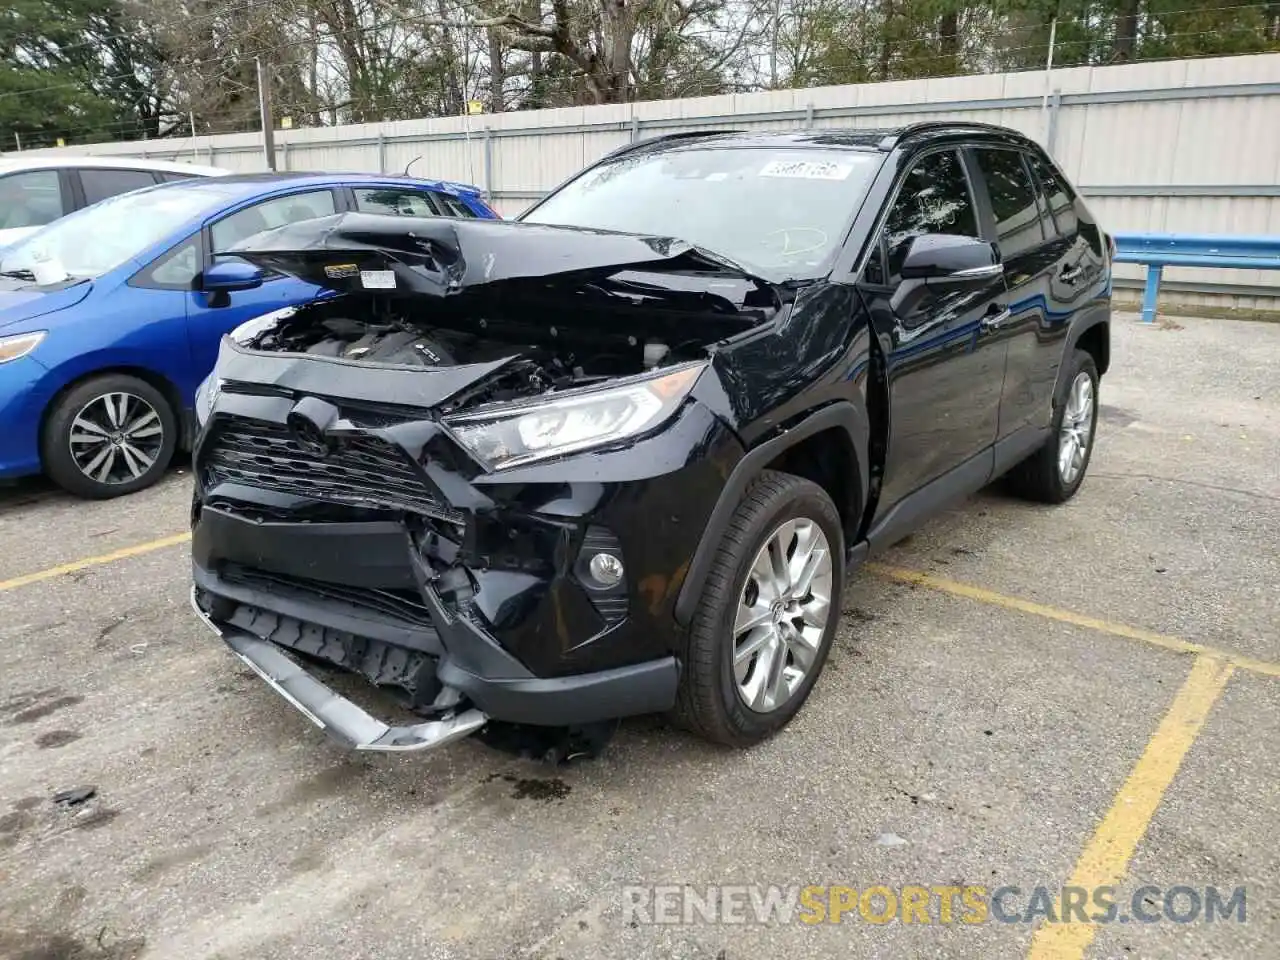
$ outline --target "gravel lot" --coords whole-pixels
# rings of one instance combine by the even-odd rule
[[[850,583],[834,655],[805,712],[781,737],[745,753],[717,751],[648,719],[624,722],[603,757],[554,769],[470,740],[421,757],[354,756],[336,747],[226,652],[189,612],[186,544],[127,549],[185,532],[190,478],[177,470],[159,487],[117,502],[80,503],[36,483],[0,491],[0,957],[24,960],[362,958],[841,958],[1168,957],[1280,957],[1280,396],[1280,325],[1182,319],[1153,327],[1118,317],[1094,463],[1080,496],[1062,509],[1021,504],[991,489],[934,522]],[[1247,887],[1247,922],[1108,924],[1080,951],[1043,953],[1029,923],[871,923],[850,913],[840,922],[646,924],[623,914],[626,885],[976,885],[1060,888],[1110,815],[1141,837],[1118,887]],[[1236,667],[1200,729],[1160,726],[1200,654],[1179,647],[1185,641]],[[1184,734],[1190,749],[1148,817],[1128,792],[1151,782],[1130,771],[1167,762]],[[95,785],[96,797],[70,809],[52,802],[58,790]]]

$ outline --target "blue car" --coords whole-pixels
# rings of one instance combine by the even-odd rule
[[[498,218],[474,186],[415,178],[349,174],[255,174],[167,184],[116,196],[65,217],[0,251],[0,480],[43,472],[65,489],[83,497],[103,499],[136,491],[157,482],[177,449],[191,443],[195,390],[214,365],[221,337],[249,318],[326,294],[322,288],[293,277],[267,274],[221,252],[257,233],[286,224],[351,211],[390,215]]]

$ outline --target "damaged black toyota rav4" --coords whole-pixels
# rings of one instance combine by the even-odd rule
[[[745,746],[778,731],[801,708],[829,655],[846,574],[924,519],[1002,475],[1022,495],[1056,504],[1077,492],[1090,460],[1100,378],[1109,364],[1111,242],[1053,161],[1035,143],[1005,128],[934,122],[896,130],[683,134],[628,145],[576,175],[514,222],[340,214],[256,235],[235,252],[265,273],[296,274],[330,289],[328,297],[250,321],[224,340],[216,369],[199,393],[193,521],[194,606],[231,648],[306,716],[344,743],[365,750],[416,750],[451,741],[496,720],[568,728],[661,711],[712,741]],[[387,724],[318,678],[336,667],[395,693],[416,716]]]

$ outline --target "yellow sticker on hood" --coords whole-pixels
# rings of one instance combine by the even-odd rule
[[[333,264],[324,266],[324,274],[331,279],[341,279],[352,278],[359,275],[359,270],[357,264]]]

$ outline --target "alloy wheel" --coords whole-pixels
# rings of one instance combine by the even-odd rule
[[[124,392],[112,392],[97,397],[85,404],[73,419],[68,439],[72,460],[84,475],[95,482],[105,484],[122,484],[138,479],[151,469],[162,449],[165,437],[163,423],[157,410],[143,398]]]
[[[786,520],[771,533],[755,557],[738,600],[733,631],[733,673],[738,694],[749,710],[767,714],[783,706],[797,691],[808,674],[814,669],[830,614],[833,568],[828,540],[818,522],[802,517]]]
[[[1080,371],[1076,376],[1070,388],[1062,419],[1059,440],[1058,463],[1059,476],[1064,486],[1070,487],[1076,480],[1083,469],[1092,434],[1095,399],[1093,381],[1088,372]]]

